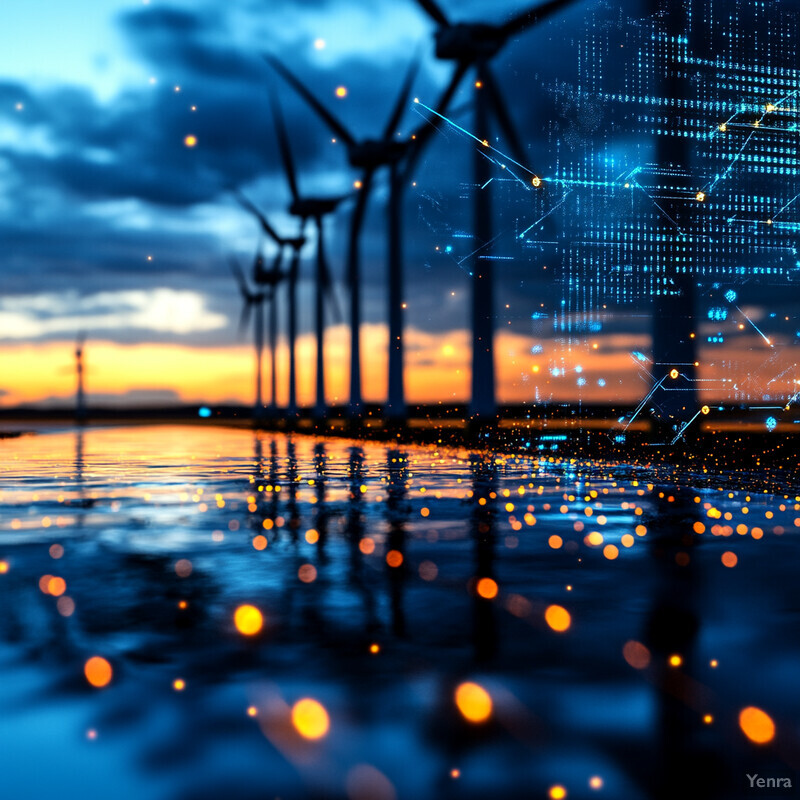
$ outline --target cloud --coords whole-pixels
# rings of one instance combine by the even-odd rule
[[[217,331],[228,326],[228,317],[208,310],[205,296],[196,292],[159,288],[150,290],[107,291],[82,296],[72,293],[58,295],[45,293],[19,296],[12,299],[0,298],[0,339],[17,340],[28,340],[47,337],[56,334],[74,335],[78,333],[112,331],[122,328],[173,334],[183,336],[198,332]]]

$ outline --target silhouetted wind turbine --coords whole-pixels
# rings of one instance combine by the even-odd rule
[[[260,421],[263,416],[262,380],[264,337],[263,305],[265,298],[265,292],[252,291],[241,267],[235,260],[231,259],[230,265],[238,286],[243,303],[239,324],[239,336],[243,335],[249,323],[251,314],[255,308],[254,323],[254,342],[256,358],[256,384],[253,417],[256,422]]]
[[[84,374],[84,356],[85,334],[79,333],[76,339],[75,353],[76,363],[76,407],[75,409],[76,421],[80,426],[86,422],[87,413],[85,399]]]
[[[281,257],[287,247],[293,252],[288,272],[281,275],[287,279],[289,371],[289,383],[287,413],[293,418],[298,412],[296,389],[296,346],[297,324],[297,302],[296,291],[299,274],[300,254],[306,242],[306,238],[301,234],[295,237],[281,237],[264,215],[249,199],[239,192],[235,191],[236,196],[241,205],[256,217],[266,235],[278,246]],[[276,332],[272,327],[275,319],[274,302],[273,298],[271,312],[270,335],[272,350],[272,382],[272,399],[274,407],[275,397],[274,377],[275,373],[275,359],[274,344],[276,340]],[[256,277],[256,283],[263,283]]]
[[[435,0],[416,0],[439,27],[435,34],[437,58],[456,62],[458,75],[463,75],[470,67],[475,69],[475,85],[477,89],[474,110],[474,135],[483,140],[488,140],[490,115],[494,118],[505,136],[514,158],[521,163],[525,163],[521,146],[506,105],[490,67],[490,62],[514,36],[543,21],[546,17],[570,4],[575,0],[550,0],[516,15],[505,24],[495,25],[480,22],[452,23]],[[487,422],[495,418],[496,412],[493,334],[494,299],[492,262],[489,258],[492,236],[491,202],[486,187],[475,190],[474,223],[475,250],[470,271],[473,280],[472,297],[473,357],[470,414],[476,422]],[[491,176],[491,163],[480,149],[476,149],[474,159],[474,180],[477,187],[485,187]]]
[[[334,304],[334,312],[337,317],[341,316],[336,303],[329,267],[326,258],[324,236],[324,218],[335,211],[342,202],[350,197],[350,194],[331,197],[304,197],[300,195],[291,148],[280,104],[274,92],[270,90],[270,99],[275,127],[278,140],[282,163],[292,197],[288,210],[291,215],[301,219],[301,234],[308,220],[313,218],[317,232],[316,251],[315,303],[316,361],[316,395],[314,411],[315,418],[324,419],[326,412],[324,366],[324,302],[326,295]]]
[[[360,237],[375,173],[384,166],[390,169],[390,196],[387,210],[388,232],[387,243],[388,263],[389,373],[386,415],[391,418],[405,418],[405,401],[403,379],[403,342],[402,319],[403,291],[402,208],[403,193],[418,156],[434,129],[427,123],[404,139],[398,139],[394,133],[410,100],[411,89],[419,66],[417,59],[411,63],[395,104],[379,139],[357,139],[312,93],[294,74],[272,55],[265,55],[266,60],[299,94],[346,147],[350,166],[362,170],[359,195],[351,219],[348,253],[347,277],[350,293],[351,368],[350,375],[349,416],[356,419],[362,412],[360,341],[361,311],[361,276]],[[458,68],[437,106],[437,113],[444,114],[463,74]]]

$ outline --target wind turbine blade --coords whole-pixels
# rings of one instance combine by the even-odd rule
[[[433,0],[417,0],[418,3],[423,10],[438,24],[443,27],[449,27],[450,23],[440,6]]]
[[[405,171],[406,180],[410,177],[424,148],[436,130],[434,123],[438,120],[438,116],[417,128],[406,164]],[[460,83],[469,67],[465,62],[459,62],[454,71],[450,82],[440,98],[435,110],[438,114],[446,115],[450,103]]]
[[[322,273],[322,288],[326,298],[330,304],[335,322],[341,322],[343,319],[343,314],[339,300],[334,288],[329,266],[325,252],[324,243],[321,243],[321,248],[319,256],[323,266]]]
[[[526,157],[506,104],[502,96],[499,85],[495,79],[487,62],[483,68],[483,76],[489,100],[492,105],[496,118],[504,134],[514,159],[523,166],[526,162]]]
[[[358,248],[358,241],[360,237],[373,180],[374,170],[365,170],[362,176],[362,184],[350,221],[350,248]],[[347,278],[348,286],[352,286],[356,278],[352,269],[353,265],[349,263]]]
[[[266,218],[256,206],[241,192],[237,189],[233,189],[234,193],[241,206],[255,216],[259,221],[264,232],[276,243],[280,245],[281,240],[275,229],[271,226]]]
[[[240,316],[238,328],[238,335],[240,339],[244,338],[251,317],[252,309],[254,302],[252,298],[248,295],[245,299]]]
[[[387,140],[391,139],[409,102],[409,98],[413,84],[420,66],[420,60],[417,56],[411,63],[408,70],[392,113],[383,132],[383,139]]]
[[[574,0],[547,0],[549,1],[533,7],[517,15],[502,27],[503,33],[506,38],[517,34],[541,22],[547,17],[574,2]]]
[[[286,276],[281,270],[284,258],[284,248],[281,247],[273,260],[270,272],[271,273],[270,284],[273,286],[279,283]]]
[[[237,260],[232,257],[229,260],[229,264],[240,291],[241,296],[245,299],[250,296],[250,292],[244,272]]]
[[[295,90],[310,106],[335,134],[351,147],[356,144],[355,139],[336,117],[324,107],[320,101],[316,98],[306,86],[275,57],[270,54],[265,54],[264,58]]]
[[[291,148],[280,103],[274,89],[270,87],[269,94],[274,124],[283,166],[293,199],[297,202],[299,195],[296,174]]]

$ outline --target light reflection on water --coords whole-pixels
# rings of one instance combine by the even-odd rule
[[[796,536],[800,522],[798,498],[684,483],[666,471],[645,476],[621,465],[563,463],[443,450],[187,427],[152,427],[57,433],[3,441],[0,469],[0,661],[2,665],[0,751],[7,797],[84,796],[192,798],[241,797],[546,797],[551,786],[563,785],[571,797],[676,797],[699,768],[704,797],[736,798],[746,771],[790,775],[796,760],[797,569]],[[331,725],[320,739],[305,740],[292,725],[291,707],[303,697],[323,705]],[[774,742],[756,747],[740,730],[738,714],[746,705],[765,709],[778,728]],[[477,683],[492,699],[488,720],[466,721],[453,697],[463,682]],[[263,612],[264,629],[251,639],[235,630],[234,610],[247,603]],[[114,669],[110,686],[92,690],[83,675],[84,662],[97,654]],[[648,664],[630,664],[622,647],[636,641]],[[63,577],[67,588],[54,597],[46,579]]]

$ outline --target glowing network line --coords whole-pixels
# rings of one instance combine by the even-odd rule
[[[760,329],[750,317],[743,311],[737,305],[736,308],[748,322],[764,340],[769,347],[774,347],[774,344],[770,340]]]

